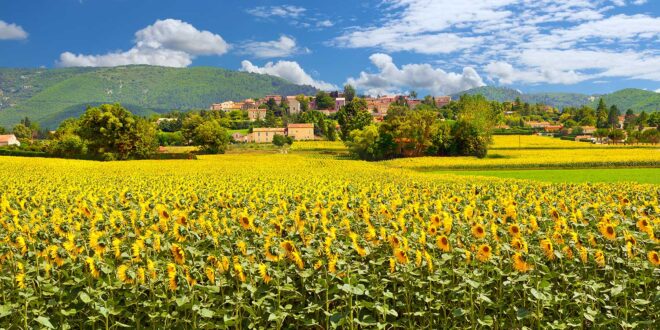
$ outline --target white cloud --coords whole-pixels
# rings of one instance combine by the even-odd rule
[[[441,0],[383,0],[379,8],[383,15],[371,25],[353,26],[329,43],[333,46],[350,48],[373,48],[393,52],[409,52],[428,55],[444,55],[435,61],[456,68],[471,66],[483,68],[490,78],[507,85],[514,82],[572,84],[601,77],[615,77],[654,80],[660,81],[657,66],[660,56],[656,46],[660,36],[660,18],[651,13],[635,14],[628,6],[624,15],[615,5],[626,6],[644,4],[647,0],[534,0],[491,0],[469,1]]]
[[[305,8],[297,6],[289,5],[284,5],[282,6],[260,6],[246,10],[248,11],[246,12],[254,16],[262,18],[279,17],[285,18],[287,17],[292,18],[296,18],[302,15],[306,10]]]
[[[317,27],[326,28],[328,28],[334,26],[334,23],[332,21],[328,20],[320,20],[322,21],[318,21],[316,24]]]
[[[445,72],[444,70],[434,68],[428,64],[410,64],[404,65],[400,68],[393,62],[392,57],[386,54],[377,53],[370,56],[370,60],[379,71],[378,73],[373,73],[361,72],[358,78],[349,78],[346,82],[371,95],[396,93],[409,89],[420,89],[427,90],[434,94],[450,94],[485,85],[483,81],[476,71],[470,67],[464,67],[462,73]]]
[[[307,73],[306,73],[298,63],[294,61],[288,61],[268,62],[262,67],[257,66],[247,60],[242,61],[240,70],[253,73],[267,74],[279,77],[289,81],[295,84],[308,85],[315,87],[322,90],[334,90],[338,89],[336,85],[319,80],[315,80]]]
[[[256,58],[269,58],[286,57],[301,53],[310,53],[309,49],[305,48],[301,48],[297,46],[296,41],[293,37],[283,35],[279,39],[271,41],[261,42],[249,41],[244,43],[240,52],[243,54],[249,54]]]
[[[0,20],[0,40],[20,40],[27,39],[28,34],[21,26],[11,23],[7,23],[4,21]]]
[[[157,20],[154,24],[135,32],[135,46],[127,51],[118,51],[100,55],[94,55],[74,54],[70,52],[63,52],[57,64],[64,67],[77,66],[114,66],[134,64],[143,64],[176,67],[185,67],[191,64],[194,57],[202,55],[222,55],[228,51],[229,46],[219,35],[206,31],[200,31],[190,24],[179,20],[171,19]]]
[[[655,90],[656,93],[660,93],[660,87],[659,89]]]

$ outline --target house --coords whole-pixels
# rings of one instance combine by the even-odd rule
[[[532,128],[544,128],[548,126],[551,126],[551,123],[544,121],[539,122],[537,121],[529,121],[525,123],[528,126]]]
[[[258,99],[257,106],[258,106],[262,104],[266,104],[269,100],[269,99],[273,99],[277,104],[280,104],[282,100],[282,96],[278,95],[266,95],[265,97],[259,100]]]
[[[313,140],[315,136],[314,135],[314,123],[301,123],[299,124],[288,124],[287,129],[287,135],[293,138],[298,141],[307,140]]]
[[[341,107],[345,106],[346,104],[346,99],[343,97],[337,97],[335,100],[335,111],[339,111]]]
[[[596,131],[596,127],[592,126],[581,126],[582,129],[582,133],[586,135],[587,134],[592,134]]]
[[[451,99],[451,96],[436,96],[435,99],[436,105],[439,109],[440,108],[450,103]]]
[[[239,132],[236,132],[231,135],[231,136],[234,141],[239,142],[245,142],[246,138],[246,136]]]
[[[595,138],[594,138],[590,135],[579,135],[575,136],[575,141],[579,141],[588,140],[592,142],[595,142]]]
[[[265,119],[267,111],[267,109],[260,109],[256,108],[254,109],[249,109],[248,112],[248,117],[250,121],[254,121],[261,120]]]
[[[286,128],[254,128],[252,133],[249,134],[245,142],[266,143],[272,143],[274,135],[278,134],[281,135],[286,135]]]
[[[251,99],[246,99],[241,103],[243,104],[241,108],[242,110],[246,110],[258,108],[255,100]]]
[[[296,98],[296,96],[287,96],[286,98],[289,109],[289,113],[292,114],[297,114],[301,112],[301,104]]]
[[[16,136],[12,134],[7,134],[9,135],[0,135],[0,146],[19,146],[21,145]]]
[[[545,132],[548,133],[552,133],[559,132],[563,127],[563,125],[550,125],[543,127]]]
[[[222,110],[222,103],[214,103],[210,106],[209,110],[218,111]]]

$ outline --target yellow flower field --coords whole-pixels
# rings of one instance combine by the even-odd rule
[[[56,327],[61,328],[127,327],[132,328],[414,328],[441,329],[458,327],[542,328],[653,328],[658,309],[660,264],[658,186],[633,184],[549,184],[520,181],[429,175],[408,170],[410,164],[442,164],[461,160],[426,158],[375,163],[291,154],[202,155],[198,161],[137,161],[105,163],[70,160],[0,157],[1,168],[18,169],[0,177],[0,328]],[[611,161],[642,159],[660,161],[656,150],[649,154],[604,155]],[[590,157],[579,149],[565,157]],[[542,161],[553,162],[552,154],[543,155]]]

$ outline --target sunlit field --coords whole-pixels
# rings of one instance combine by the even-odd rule
[[[490,164],[496,166],[569,163],[573,161],[647,163],[658,164],[660,157],[656,149],[531,151],[492,150],[512,158],[422,158],[369,163],[334,155],[346,151],[340,143],[295,142],[290,153],[240,152],[189,160],[102,162],[31,158],[0,157],[1,167],[22,170],[0,177],[0,328],[114,328],[413,328],[442,329],[458,327],[537,328],[656,328],[660,287],[658,184],[608,183],[565,184],[417,172],[419,166]]]

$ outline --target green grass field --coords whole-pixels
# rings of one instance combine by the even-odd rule
[[[568,182],[572,183],[595,182],[633,182],[655,184],[660,184],[660,168],[613,168],[611,169],[555,169],[533,170],[491,170],[469,171],[435,171],[432,173],[445,174],[451,174],[471,176],[487,176],[503,178],[525,179],[559,183]]]

